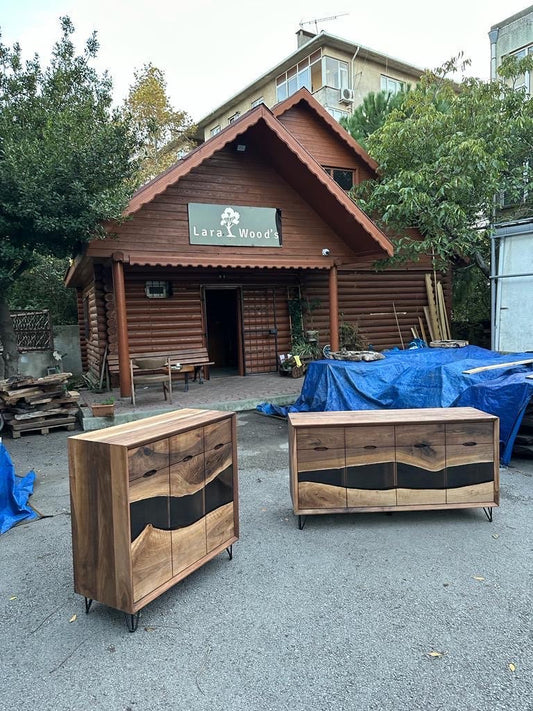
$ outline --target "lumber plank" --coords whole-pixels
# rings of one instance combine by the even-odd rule
[[[498,369],[520,365],[524,365],[533,363],[533,359],[526,359],[524,360],[514,361],[484,366],[474,368],[462,371],[463,374],[472,374],[484,371]],[[530,375],[525,377],[531,377]]]

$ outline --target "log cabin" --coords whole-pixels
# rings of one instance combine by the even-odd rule
[[[108,237],[91,241],[73,262],[66,276],[66,285],[77,289],[81,347],[84,370],[98,375],[105,354],[116,367],[112,374],[124,397],[130,394],[129,358],[135,354],[199,348],[207,349],[214,366],[239,376],[277,371],[279,355],[291,351],[290,300],[303,299],[316,307],[305,315],[307,328],[319,331],[320,344],[330,343],[332,351],[339,347],[339,321],[356,325],[377,351],[409,340],[427,301],[424,276],[431,268],[430,260],[378,271],[375,262],[393,254],[391,239],[348,197],[350,186],[376,176],[378,165],[304,88],[288,98],[271,109],[262,104],[252,109],[140,189],[132,196],[120,223],[106,225]]]

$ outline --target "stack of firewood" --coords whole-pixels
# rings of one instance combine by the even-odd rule
[[[50,429],[64,426],[69,430],[75,429],[77,415],[79,411],[79,393],[75,391],[67,391],[66,382],[72,373],[58,373],[39,378],[34,378],[30,376],[15,376],[6,380],[0,380],[0,415],[4,423],[11,429],[13,438],[19,438],[23,432],[39,432],[47,435]]]

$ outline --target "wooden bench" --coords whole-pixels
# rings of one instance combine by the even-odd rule
[[[189,374],[193,372],[193,382],[198,380],[199,384],[203,384],[203,369],[215,364],[209,358],[207,348],[203,347],[190,347],[192,348],[177,349],[165,352],[146,352],[142,353],[130,352],[130,359],[140,358],[163,357],[169,357],[171,366],[172,377],[173,380],[179,377],[184,377],[185,381],[185,391],[188,391]],[[118,354],[109,354],[107,360],[110,375],[119,375]],[[174,370],[172,368],[179,363],[183,366],[181,370]]]

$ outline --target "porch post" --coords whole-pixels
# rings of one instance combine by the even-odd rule
[[[338,306],[338,290],[337,269],[337,265],[332,265],[329,274],[329,317],[330,339],[330,347],[332,351],[339,351],[339,329]]]
[[[121,397],[126,397],[131,396],[130,367],[129,362],[129,350],[126,305],[123,262],[121,254],[113,254],[113,285],[116,315],[117,333],[120,393]]]

